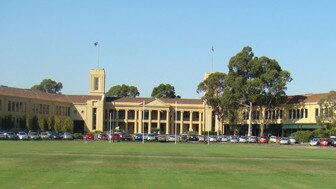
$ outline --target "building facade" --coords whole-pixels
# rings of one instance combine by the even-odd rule
[[[248,110],[244,109],[239,110],[239,116],[237,124],[231,125],[223,121],[223,123],[218,121],[211,108],[205,104],[201,99],[175,99],[153,98],[117,98],[105,97],[105,69],[90,69],[89,95],[76,95],[54,94],[4,86],[0,86],[0,127],[8,129],[21,129],[26,124],[28,119],[36,118],[45,119],[56,116],[62,119],[70,119],[73,123],[73,132],[77,132],[108,131],[112,128],[117,128],[129,133],[151,133],[155,131],[164,134],[178,134],[190,131],[200,134],[204,131],[217,131],[218,133],[246,135],[247,131],[249,117]],[[288,135],[293,132],[298,130],[315,129],[321,127],[316,123],[316,118],[320,113],[319,100],[327,96],[327,93],[323,94],[314,94],[289,96],[286,103],[278,107],[271,110],[258,107],[254,109],[252,115],[253,135],[259,135],[262,125],[264,129],[264,133],[271,133],[279,136]]]

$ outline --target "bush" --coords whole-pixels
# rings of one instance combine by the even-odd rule
[[[298,131],[293,133],[292,132],[291,137],[295,137],[297,141],[297,142],[301,143],[305,143],[310,141],[312,137],[313,139],[314,135],[314,132],[312,131]]]
[[[74,133],[73,136],[74,139],[82,139],[83,138],[83,134],[81,133]]]
[[[209,135],[217,135],[217,132],[215,131],[209,131]],[[208,131],[202,131],[202,135],[208,135]]]

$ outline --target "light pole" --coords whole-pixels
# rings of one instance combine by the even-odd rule
[[[142,142],[144,145],[144,121],[145,107],[145,101],[143,101],[143,109],[142,122]]]
[[[112,136],[111,133],[111,115],[112,113],[110,111],[109,122],[110,135],[109,142],[111,143]]]
[[[113,134],[114,136],[114,129],[115,125],[114,114],[115,111],[113,109],[112,118],[113,122],[112,133],[111,137],[114,144]]]
[[[175,103],[175,145],[177,142],[177,100]]]

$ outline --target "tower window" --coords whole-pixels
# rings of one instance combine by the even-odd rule
[[[99,88],[99,78],[98,77],[94,77],[94,90],[98,90]]]

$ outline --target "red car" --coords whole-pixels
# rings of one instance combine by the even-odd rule
[[[329,139],[321,139],[320,144],[320,146],[329,146],[331,143]]]
[[[112,139],[112,140],[116,141],[120,141],[121,139],[121,138],[120,134],[113,134]]]
[[[268,143],[269,141],[267,136],[261,136],[259,140],[260,143]]]
[[[101,133],[98,135],[98,139],[101,140],[108,140],[108,135],[104,133]]]
[[[87,133],[83,138],[86,140],[94,140],[94,135],[91,133]]]

